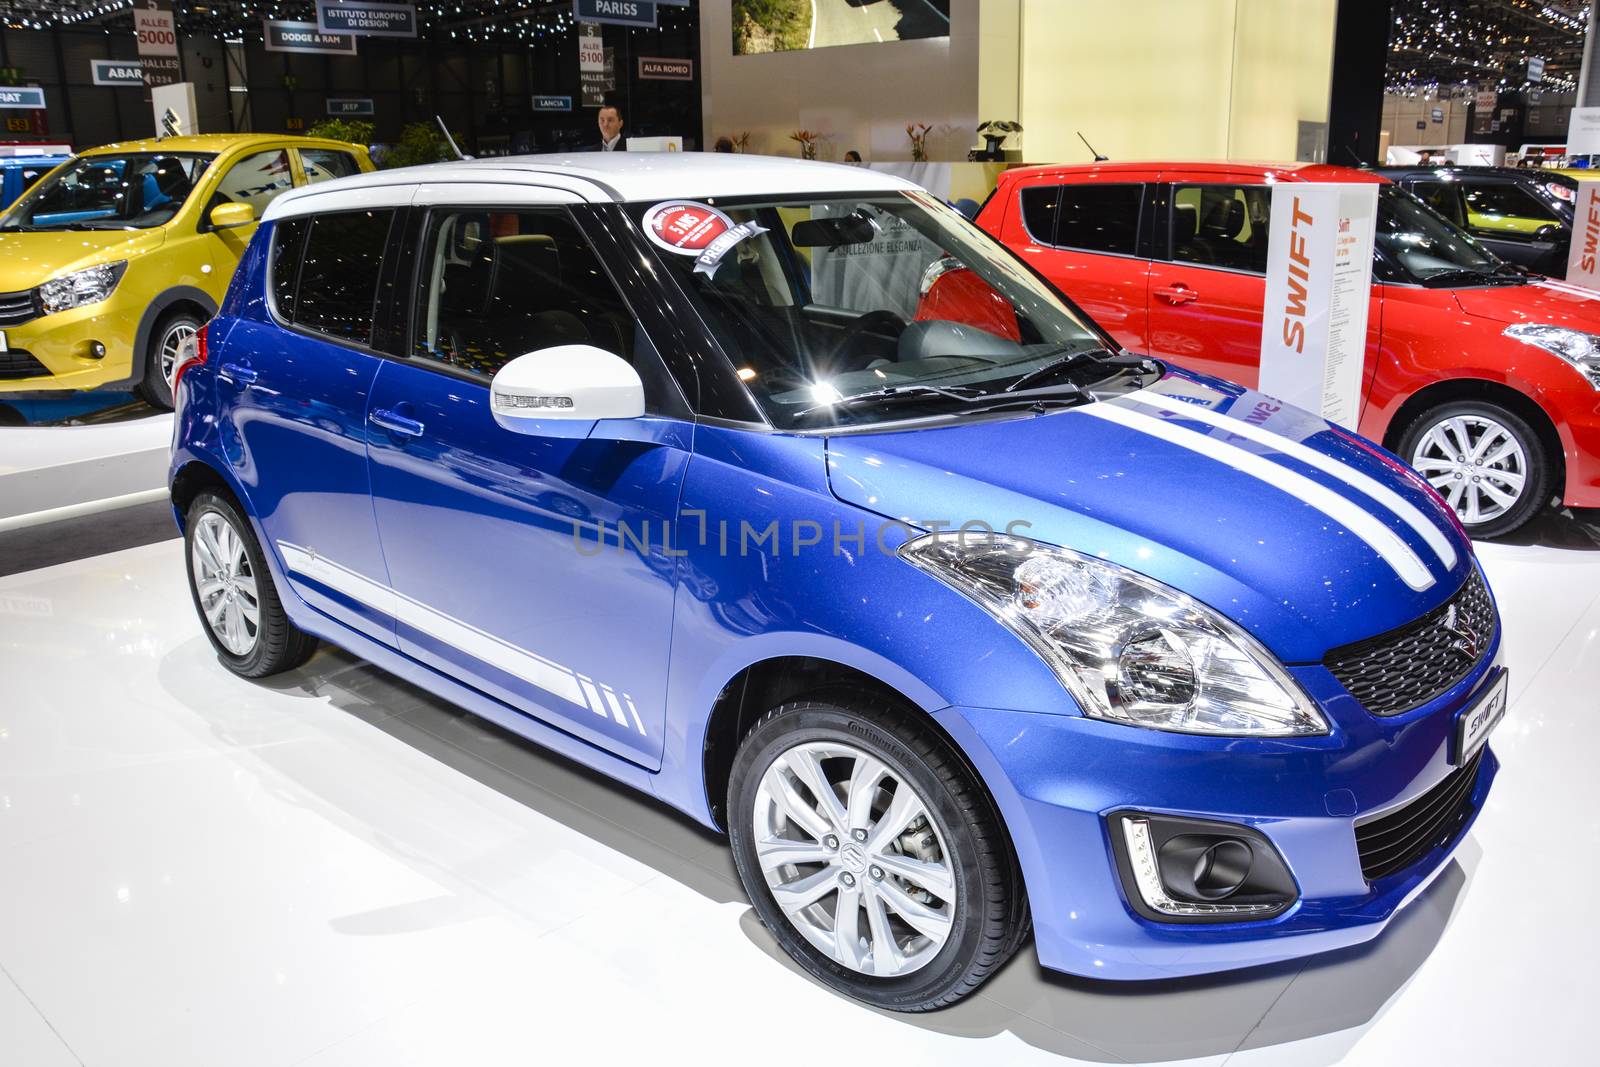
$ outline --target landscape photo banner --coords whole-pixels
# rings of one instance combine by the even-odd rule
[[[950,0],[881,0],[866,4],[844,0],[731,0],[733,54],[747,55],[848,45],[883,43],[950,37]]]

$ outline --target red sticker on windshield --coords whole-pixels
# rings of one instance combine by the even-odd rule
[[[693,201],[670,201],[655,205],[644,215],[643,226],[648,237],[658,245],[678,254],[697,256],[707,249],[715,240],[734,227],[731,219],[717,209]]]

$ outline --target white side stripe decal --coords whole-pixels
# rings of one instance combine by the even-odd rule
[[[612,711],[594,682],[574,670],[504,640],[421,603],[397,591],[297,545],[278,540],[276,544],[289,571],[321,583],[530,684],[574,704],[585,706],[602,718],[613,719],[624,727],[630,725],[611,695]],[[619,694],[633,716],[633,725],[642,736],[647,733],[629,694]],[[605,686],[608,697],[612,687]]]
[[[1406,584],[1416,590],[1427,589],[1436,580],[1413,550],[1390,529],[1354,502],[1298,473],[1262,457],[1177,424],[1109,403],[1098,403],[1080,407],[1077,411],[1147,434],[1215,460],[1284,491],[1320,511],[1361,539],[1392,567]]]
[[[1444,533],[1417,508],[1389,488],[1369,476],[1299,442],[1272,432],[1258,425],[1240,420],[1196,404],[1186,403],[1156,392],[1142,391],[1126,395],[1122,399],[1158,408],[1179,416],[1195,420],[1270,447],[1336,478],[1383,504],[1396,514],[1428,544],[1447,570],[1454,569],[1458,555]]]

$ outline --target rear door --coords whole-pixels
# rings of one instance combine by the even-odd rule
[[[1051,182],[1026,185],[1012,195],[1018,198],[1007,213],[1002,240],[1062,291],[1123,346],[1135,352],[1148,352],[1147,289],[1151,265],[1145,247],[1148,240],[1145,206],[1146,182],[1121,182],[1062,184]]]

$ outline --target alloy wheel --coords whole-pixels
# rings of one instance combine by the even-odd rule
[[[1515,435],[1503,424],[1479,414],[1454,415],[1433,425],[1419,438],[1411,458],[1412,465],[1438,490],[1466,526],[1478,525],[1496,519],[1514,508],[1526,488],[1529,472],[1526,453]]]
[[[163,336],[159,349],[160,367],[163,380],[171,386],[174,372],[182,355],[185,344],[197,334],[199,328],[193,323],[186,320],[179,320],[172,325]]]
[[[251,652],[259,637],[260,615],[259,593],[244,539],[224,516],[209,510],[197,521],[192,544],[193,578],[202,612],[219,642],[234,656],[243,657]]]
[[[835,742],[803,742],[784,751],[766,768],[755,798],[753,840],[761,871],[782,913],[811,944],[839,964],[866,975],[890,977],[912,973],[936,957],[954,929],[957,901],[956,880],[946,845],[924,799],[887,764],[858,748]]]

